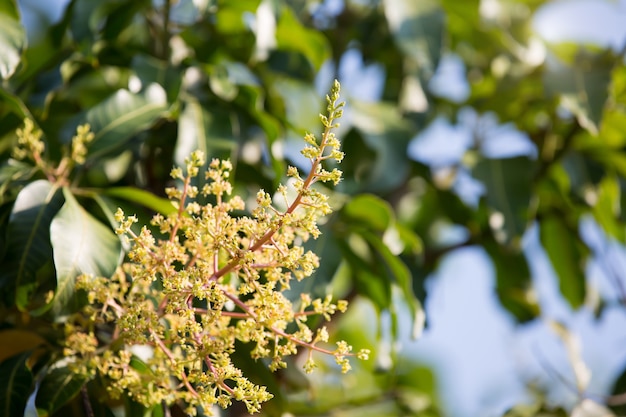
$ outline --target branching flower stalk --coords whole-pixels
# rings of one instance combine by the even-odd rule
[[[347,343],[339,340],[334,350],[327,347],[329,336],[325,326],[313,331],[306,323],[311,315],[321,315],[328,321],[335,312],[347,310],[347,301],[333,301],[331,296],[314,300],[307,294],[302,294],[296,306],[283,294],[292,279],[300,280],[311,275],[319,265],[318,256],[302,248],[301,243],[320,234],[317,224],[319,218],[332,212],[326,197],[314,185],[319,182],[339,183],[341,176],[339,169],[327,170],[322,166],[326,160],[341,161],[344,156],[333,130],[342,114],[343,103],[339,101],[339,83],[335,82],[327,101],[327,115],[320,116],[325,129],[319,141],[311,133],[305,136],[306,146],[301,153],[311,161],[311,169],[303,179],[294,166],[287,171],[297,196],[289,203],[287,186],[280,185],[274,197],[286,201],[284,212],[275,207],[271,195],[259,190],[251,216],[234,216],[232,212],[245,210],[244,200],[233,195],[229,177],[232,167],[229,161],[212,160],[205,175],[208,181],[202,188],[192,185],[205,161],[201,152],[195,151],[186,161],[185,171],[175,167],[170,175],[182,183],[181,188],[170,188],[165,191],[178,210],[169,216],[155,215],[150,223],[166,238],[158,240],[146,225],[136,234],[131,228],[138,219],[119,210],[115,216],[120,225],[115,232],[130,240],[129,259],[112,278],[83,276],[78,279],[78,287],[88,292],[89,306],[67,323],[65,353],[75,371],[89,377],[100,375],[106,379],[111,396],[127,395],[149,407],[164,402],[185,404],[186,412],[193,415],[199,410],[210,416],[213,405],[228,407],[233,400],[242,401],[250,413],[258,412],[262,403],[273,397],[265,388],[249,381],[232,361],[236,341],[252,344],[251,358],[263,361],[274,371],[286,366],[285,357],[296,354],[300,348],[310,351],[303,368],[309,373],[316,367],[311,354],[315,350],[333,356],[343,372],[350,370],[349,356],[355,356]],[[199,196],[213,196],[215,204],[201,205],[194,200]],[[370,352],[361,349],[356,355],[365,360]]]

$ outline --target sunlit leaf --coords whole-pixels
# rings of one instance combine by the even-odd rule
[[[131,202],[139,204],[161,214],[167,215],[177,210],[176,209],[170,200],[155,195],[145,190],[134,187],[110,187],[102,191],[105,195],[125,200]]]
[[[51,415],[78,394],[81,388],[86,382],[85,378],[66,367],[56,367],[47,373],[41,382],[38,389],[35,402],[39,415],[43,417]]]
[[[14,0],[6,0],[0,6],[0,77],[5,80],[12,76],[20,63],[22,51],[26,45],[26,34],[25,30],[21,24],[17,5]]]
[[[325,60],[330,57],[330,47],[326,38],[320,32],[304,27],[301,22],[297,19],[293,11],[288,7],[282,7],[276,30],[277,49],[301,53],[310,63],[315,70],[319,70]]]
[[[15,303],[21,309],[26,309],[32,294],[39,285],[37,281],[37,271],[52,258],[52,247],[50,243],[50,224],[63,203],[62,194],[58,188],[46,180],[38,180],[28,185],[21,190],[14,204],[9,221],[7,235],[7,249],[2,264],[2,271],[0,275],[0,287],[15,288]]]
[[[582,242],[576,230],[570,229],[562,218],[555,216],[549,216],[542,219],[540,223],[540,235],[542,244],[547,253],[559,280],[559,286],[561,293],[573,308],[578,308],[584,303],[586,291],[585,263],[589,250]]]
[[[0,415],[7,416],[23,416],[27,401],[33,388],[33,376],[26,363],[32,353],[26,352],[10,358],[0,363]]]
[[[75,286],[75,278],[81,274],[108,277],[112,275],[121,260],[121,243],[109,227],[105,226],[82,208],[68,189],[64,188],[65,203],[53,220],[50,227],[50,237],[53,249],[55,266],[57,274],[57,284],[56,293],[52,306],[52,311],[55,316],[78,307]]]
[[[389,226],[392,220],[392,211],[389,203],[372,194],[362,194],[356,196],[347,203],[343,208],[341,212],[343,217],[344,215],[352,228],[359,225],[379,232],[384,232]]]

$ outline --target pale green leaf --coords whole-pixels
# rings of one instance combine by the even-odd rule
[[[5,80],[12,76],[20,63],[22,51],[26,45],[26,32],[20,22],[17,6],[13,0],[5,0],[0,7],[0,77]]]
[[[112,275],[121,260],[121,243],[109,227],[105,226],[82,208],[69,190],[66,188],[62,190],[65,197],[65,203],[52,222],[50,229],[50,235],[53,249],[55,266],[57,274],[57,286],[56,293],[52,306],[52,312],[57,315],[77,307],[75,284],[76,277],[81,274],[108,277]]]

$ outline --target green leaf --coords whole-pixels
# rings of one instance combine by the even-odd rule
[[[276,30],[277,49],[281,50],[301,53],[309,62],[314,69],[318,71],[324,62],[331,57],[331,49],[327,40],[323,34],[318,31],[304,27],[292,10],[288,7],[282,7]]]
[[[403,183],[409,172],[409,164],[406,154],[407,145],[415,134],[414,128],[402,115],[397,107],[385,102],[372,103],[355,100],[350,100],[351,122],[361,135],[367,147],[376,152],[376,158],[374,162],[358,168],[365,172],[365,187],[368,191],[386,193]]]
[[[568,226],[563,218],[556,216],[549,216],[540,220],[540,235],[542,244],[547,253],[559,280],[560,292],[573,308],[578,308],[583,304],[586,292],[585,263],[589,250],[582,242],[577,232]]]
[[[2,390],[0,394],[0,415],[7,416],[23,416],[27,401],[33,388],[33,376],[26,363],[32,352],[25,352],[14,356],[0,363],[0,386]]]
[[[78,301],[76,297],[75,282],[76,277],[81,274],[108,277],[112,275],[120,262],[122,253],[120,241],[111,230],[84,210],[79,204],[68,188],[63,188],[65,203],[53,220],[50,227],[50,236],[53,249],[55,266],[57,274],[57,289],[51,308],[55,316],[75,310],[78,306]]]
[[[597,190],[597,200],[592,209],[594,217],[600,226],[602,226],[606,233],[612,236],[622,242],[626,242],[626,231],[623,224],[619,221],[621,209],[621,192],[619,180],[616,176],[607,174],[598,185]]]
[[[14,0],[9,0],[3,2],[0,6],[0,77],[5,80],[11,77],[20,63],[22,51],[26,45],[26,34],[25,30],[21,24],[18,9]]]
[[[412,334],[413,338],[418,338],[421,334],[423,330],[425,322],[425,314],[423,309],[421,303],[415,295],[412,286],[412,277],[409,268],[395,255],[390,250],[380,238],[371,232],[363,231],[359,233],[369,244],[374,251],[375,258],[376,256],[386,268],[390,281],[393,279],[400,288],[409,308],[413,322],[413,327]]]
[[[14,204],[9,220],[7,235],[7,249],[2,264],[2,273],[0,273],[0,287],[9,287],[15,290],[15,301],[18,307],[23,310],[27,308],[32,294],[38,286],[37,273],[39,269],[52,259],[52,247],[50,243],[50,224],[63,203],[63,197],[58,187],[45,180],[38,180],[29,184],[20,191]]]
[[[44,377],[39,386],[36,397],[35,402],[39,416],[45,417],[51,415],[57,410],[77,395],[82,387],[87,382],[86,378],[73,372],[68,367],[57,367],[49,371]]]
[[[176,211],[176,209],[170,200],[155,195],[145,190],[129,186],[127,187],[115,187],[107,188],[101,192],[105,195],[121,199],[131,202],[139,204],[161,214],[166,215],[170,214]]]
[[[521,323],[527,322],[535,318],[539,313],[539,307],[535,299],[532,294],[532,284],[530,270],[524,253],[519,249],[514,249],[497,244],[494,240],[484,242],[483,246],[491,258],[495,268],[496,276],[496,291],[501,304],[507,310]]]
[[[351,234],[348,239],[343,239],[337,242],[350,268],[357,292],[370,299],[378,309],[380,311],[388,309],[391,305],[392,291],[392,281],[388,279],[387,274],[381,270],[381,266],[375,262],[372,252],[367,243],[362,237],[356,234]]]
[[[592,133],[597,135],[605,103],[609,93],[609,87],[614,59],[607,51],[599,53],[587,51],[580,49],[571,63],[565,64],[556,62],[548,68],[544,75],[544,86],[547,93],[556,95],[561,98],[561,104],[576,116],[580,125]]]
[[[93,142],[89,146],[88,158],[92,159],[103,154],[117,150],[136,134],[152,126],[158,118],[162,116],[167,109],[166,93],[159,84],[150,84],[143,92],[135,94],[127,90],[121,89],[104,101],[88,110],[85,117],[95,135]]]
[[[199,101],[191,96],[184,100],[184,107],[179,118],[178,131],[178,137],[174,154],[174,159],[177,165],[184,166],[184,160],[195,150],[202,150],[209,164],[212,157],[217,157],[216,153],[220,151],[229,155],[238,143],[234,139],[233,128],[231,124],[231,116],[229,112],[219,108],[207,108]]]
[[[506,242],[517,241],[525,231],[527,224],[527,212],[530,201],[533,169],[533,161],[525,157],[518,157],[506,159],[483,159],[474,167],[473,176],[484,183],[487,193],[486,197],[490,208],[494,211],[502,214],[504,222],[501,229],[505,234],[503,238]]]
[[[375,195],[369,194],[359,194],[352,198],[342,209],[341,215],[346,217],[346,221],[353,227],[357,225],[380,232],[385,232],[392,222],[393,213],[390,204]]]
[[[442,52],[445,24],[445,15],[438,0],[423,0],[419,1],[409,0],[384,0],[383,5],[388,24],[396,43],[406,56],[410,57],[427,77],[434,74]]]

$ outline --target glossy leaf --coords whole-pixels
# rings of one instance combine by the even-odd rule
[[[73,372],[68,367],[56,367],[47,373],[39,385],[35,401],[39,416],[48,416],[52,414],[78,394],[83,385],[86,383],[86,379],[82,376]]]
[[[157,119],[164,114],[167,107],[166,93],[159,84],[150,84],[141,92],[136,94],[124,89],[119,90],[106,100],[88,110],[85,117],[95,135],[93,142],[89,147],[89,154],[90,158],[117,150],[136,134],[152,126]]]
[[[11,77],[16,70],[20,63],[22,51],[26,45],[26,34],[25,30],[21,24],[17,5],[14,0],[5,0],[0,7],[0,77],[5,80]]]
[[[0,414],[4,416],[23,416],[27,401],[33,388],[34,379],[30,369],[27,367],[27,362],[31,354],[30,352],[25,352],[14,356],[0,363]]]
[[[37,273],[39,269],[52,259],[52,247],[50,243],[50,224],[63,203],[62,194],[58,188],[46,180],[37,180],[24,187],[20,192],[14,204],[9,221],[7,233],[7,249],[2,264],[2,271],[0,275],[0,286],[15,289],[15,303],[21,309],[27,309],[32,294],[39,285],[37,281]]]
[[[585,263],[589,250],[582,242],[575,229],[570,228],[561,217],[554,216],[541,219],[540,228],[541,243],[546,251],[559,280],[559,287],[562,295],[573,308],[578,308],[584,303],[586,292]]]
[[[121,260],[121,243],[109,227],[105,226],[82,208],[68,189],[63,188],[65,203],[53,220],[50,227],[50,234],[57,277],[57,285],[55,297],[51,306],[53,314],[57,317],[60,313],[71,311],[79,307],[75,287],[75,278],[81,274],[90,274],[97,276],[109,277],[113,274]]]

